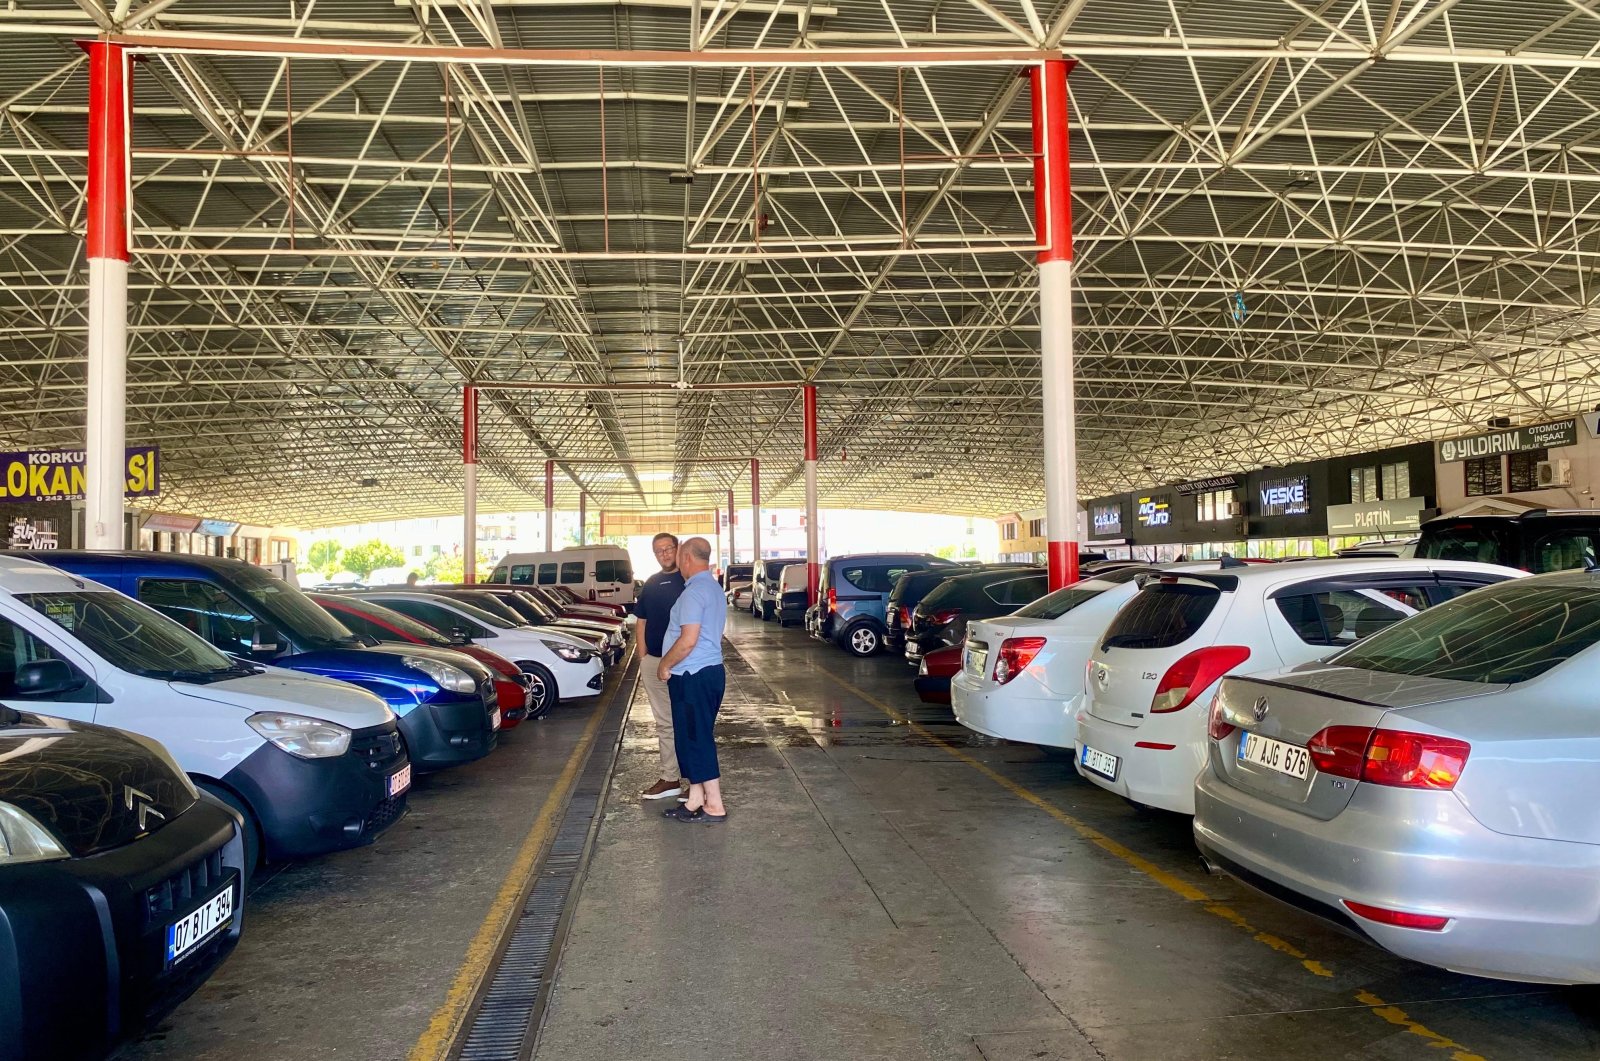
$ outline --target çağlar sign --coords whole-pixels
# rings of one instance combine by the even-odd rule
[[[0,453],[0,499],[19,501],[52,501],[82,499],[86,491],[85,450],[54,450]],[[125,495],[131,497],[155,496],[160,493],[159,447],[128,447],[126,451],[126,474]]]

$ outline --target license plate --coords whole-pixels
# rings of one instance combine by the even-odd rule
[[[499,730],[502,725],[502,714],[500,708],[496,707],[493,712],[491,720],[491,730]]]
[[[387,797],[393,797],[401,794],[408,790],[411,785],[412,777],[412,767],[409,763],[398,771],[387,778]]]
[[[1308,776],[1309,758],[1305,748],[1246,732],[1241,737],[1237,757],[1240,761],[1247,762],[1299,779],[1304,779]]]
[[[196,910],[167,927],[165,952],[167,966],[175,965],[196,948],[227,927],[231,922],[234,910],[234,890],[231,884],[210,898]]]
[[[1080,757],[1080,762],[1083,767],[1091,772],[1110,780],[1115,781],[1120,760],[1117,757],[1085,745],[1081,748]]]
[[[969,647],[967,652],[966,669],[972,674],[982,677],[985,671],[989,648],[985,645]]]

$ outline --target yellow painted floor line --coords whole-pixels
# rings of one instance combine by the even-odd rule
[[[493,901],[483,923],[469,945],[462,963],[444,999],[408,1056],[408,1061],[445,1061],[494,958],[499,945],[515,915],[538,860],[554,832],[570,792],[610,708],[610,700],[597,705],[566,764],[539,811]]]
[[[1102,850],[1172,892],[1250,934],[1254,940],[1297,961],[1310,974],[1325,978],[1333,978],[1333,970],[1280,937],[1255,929],[1243,915],[1215,899],[1199,887],[1167,871],[1040,796],[950,744],[894,708],[842,678],[827,673],[827,678],[958,760],[975,769],[1014,796],[1029,803]],[[1380,1018],[1424,1040],[1430,1047],[1450,1051],[1451,1061],[1487,1061],[1482,1056],[1415,1021],[1402,1010],[1363,989],[1354,996],[1359,1003]]]

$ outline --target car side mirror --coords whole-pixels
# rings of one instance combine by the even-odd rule
[[[19,666],[14,677],[15,694],[20,697],[35,698],[49,697],[81,689],[87,684],[87,679],[64,661],[56,659],[48,659],[25,663]]]
[[[249,647],[252,655],[265,654],[276,654],[279,650],[279,636],[276,630],[265,624],[258,624],[254,629]]]

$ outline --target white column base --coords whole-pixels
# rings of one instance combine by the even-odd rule
[[[126,375],[127,289],[128,263],[117,259],[97,258],[89,260],[89,302],[87,348],[87,394],[85,546],[93,550],[117,550],[125,548],[124,503],[126,484]]]

